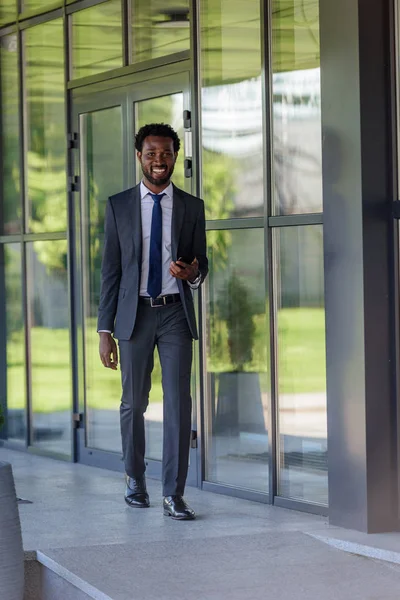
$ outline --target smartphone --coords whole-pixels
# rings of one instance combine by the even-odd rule
[[[184,256],[182,256],[178,258],[178,260],[187,264],[191,264],[193,262],[194,258],[195,257]],[[186,268],[182,266],[180,266],[182,265],[177,264],[178,267],[182,269]]]

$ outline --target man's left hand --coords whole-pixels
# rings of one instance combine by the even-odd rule
[[[175,263],[173,260],[170,264],[169,272],[173,277],[192,282],[196,279],[199,273],[198,264],[198,260],[195,258],[191,264],[188,264],[178,259]]]

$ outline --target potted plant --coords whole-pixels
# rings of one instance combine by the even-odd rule
[[[219,378],[218,400],[214,428],[215,434],[236,435],[241,431],[265,433],[264,420],[259,378],[259,373],[245,368],[251,363],[253,356],[254,340],[256,329],[253,318],[256,308],[249,291],[234,271],[228,279],[220,296],[221,300],[217,305],[218,318],[226,323],[228,347],[231,367],[229,371],[220,373]]]
[[[15,487],[11,465],[8,463],[0,461],[0,598],[6,600],[23,600],[24,590],[24,558],[21,529]],[[0,430],[4,423],[4,416],[0,405]]]

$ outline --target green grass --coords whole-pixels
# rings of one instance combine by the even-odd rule
[[[278,380],[280,393],[301,393],[324,392],[326,387],[325,338],[325,327],[324,310],[320,308],[287,308],[279,311],[278,316]]]
[[[323,392],[325,388],[325,345],[324,312],[322,308],[287,308],[279,311],[278,318],[278,359],[279,389],[281,393],[304,393]],[[67,330],[59,329],[31,328],[33,404],[34,412],[51,412],[71,409],[71,370],[69,350],[69,334]],[[87,347],[87,398],[89,408],[118,409],[121,393],[120,370],[116,372],[103,368],[98,357],[98,337],[94,324],[88,332]],[[25,376],[23,338],[20,332],[12,334],[7,347],[8,363],[8,407],[13,408],[23,408],[25,401]],[[261,315],[255,316],[256,328],[253,351],[253,360],[244,366],[246,371],[254,371],[262,373],[262,388],[268,388],[268,376],[269,364],[267,344],[268,340],[265,317]],[[225,323],[220,323],[219,356],[210,357],[208,363],[209,370],[216,373],[231,370],[227,344]],[[160,365],[156,354],[150,402],[162,402],[162,395]]]

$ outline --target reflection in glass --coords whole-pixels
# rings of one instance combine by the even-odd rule
[[[21,264],[21,244],[13,243],[0,246],[0,253],[5,255],[1,257],[0,265],[4,265],[5,299],[5,328],[6,360],[7,364],[5,385],[7,413],[7,421],[5,431],[7,439],[15,441],[25,441],[26,433],[26,402],[25,379],[25,350]],[[0,266],[0,278],[2,278],[1,270]]]
[[[0,4],[0,24],[10,23],[16,21],[16,15],[17,11],[16,0],[2,0]]]
[[[63,31],[62,19],[57,19],[28,29],[24,32],[26,97],[27,115],[27,189],[29,205],[29,231],[34,232],[54,232],[67,229],[66,199],[66,140],[65,123]]]
[[[53,241],[36,241],[27,244],[29,305],[30,315],[31,368],[33,421],[32,426],[32,444],[41,448],[66,455],[71,455],[71,421],[72,401],[69,326],[68,276],[67,271],[67,239]]]
[[[170,124],[179,135],[181,142],[181,147],[175,167],[173,177],[174,184],[181,188],[185,187],[184,170],[184,157],[183,116],[183,93],[172,94],[135,103],[136,115],[136,132],[146,123],[161,122]],[[162,460],[163,412],[163,396],[161,378],[161,368],[157,352],[155,352],[154,361],[154,368],[152,374],[152,385],[149,397],[149,404],[145,416],[146,446],[146,457],[155,460]],[[137,166],[137,181],[141,179],[142,174],[139,163]]]
[[[270,385],[268,351],[269,338],[266,311],[264,263],[264,229],[244,229],[237,230],[208,232],[208,255],[210,263],[210,270],[206,283],[207,307],[207,335],[206,339],[208,388],[207,398],[208,420],[206,438],[206,480],[266,492],[268,488],[268,402]]]
[[[81,167],[83,251],[84,273],[84,295],[86,391],[87,446],[121,453],[121,444],[119,420],[119,403],[121,395],[121,382],[119,374],[103,367],[98,352],[97,315],[100,291],[100,276],[104,231],[104,216],[107,198],[123,189],[122,115],[120,106],[81,115],[80,128],[82,159]]]
[[[204,0],[201,5],[202,113],[203,169],[203,194],[206,201],[206,216],[208,220],[242,217],[259,216],[263,214],[263,155],[260,15],[260,4],[258,0],[248,0],[244,2],[233,2],[229,0]]]
[[[278,407],[280,458],[279,495],[316,503],[327,504],[327,425],[326,402],[325,337],[322,225],[279,228],[275,230],[278,255],[278,386],[279,390]]]
[[[290,4],[285,0],[272,0],[272,13],[273,113],[274,146],[275,214],[311,213],[322,211],[322,163],[320,73],[319,20],[319,0],[293,0]]]
[[[133,23],[132,27],[133,49],[133,59],[134,63],[165,56],[190,49],[189,0],[144,0],[133,0]]]
[[[3,159],[2,166],[1,189],[2,206],[0,206],[0,233],[7,234],[19,233],[21,228],[21,208],[19,179],[20,175],[19,144],[18,83],[18,67],[17,38],[16,34],[0,37],[0,66],[1,88],[1,113],[2,153]]]
[[[62,0],[22,0],[21,4],[22,6],[22,10],[25,11],[29,10],[30,11],[45,12],[54,8],[62,6],[63,2]]]
[[[109,1],[75,13],[71,16],[72,26],[72,53],[73,79],[97,74],[109,70],[122,67],[122,37],[121,0],[109,0]]]

